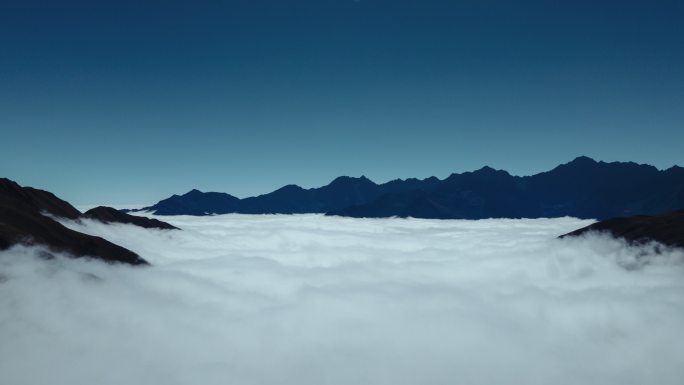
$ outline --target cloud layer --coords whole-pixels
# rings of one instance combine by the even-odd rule
[[[368,220],[311,215],[281,216],[227,215],[210,217],[163,217],[184,231],[150,231],[126,225],[104,225],[97,222],[67,223],[72,228],[109,239],[140,254],[155,266],[142,269],[60,258],[46,262],[33,257],[40,250],[20,248],[0,253],[0,383],[5,384],[330,384],[513,384],[679,384],[684,376],[684,252],[671,250],[657,257],[649,256],[649,248],[629,248],[620,242],[597,235],[584,238],[559,240],[554,237],[590,223],[575,219],[451,221],[404,219]]]

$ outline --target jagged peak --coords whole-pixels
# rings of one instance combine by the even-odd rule
[[[181,196],[184,197],[189,197],[207,195],[224,195],[229,196],[233,196],[229,194],[224,192],[217,192],[201,191],[197,189],[193,189]]]
[[[203,192],[197,189],[193,189],[191,190],[185,194],[183,195],[185,196],[201,194],[203,194]]]
[[[555,170],[561,170],[574,168],[579,167],[588,167],[596,165],[600,163],[593,159],[587,156],[582,155],[577,157],[570,161],[559,165],[547,172],[551,172]],[[602,165],[606,163],[601,162]]]
[[[473,172],[478,173],[493,173],[499,171],[487,165],[486,165],[475,171]]]
[[[487,165],[486,165],[475,171],[470,172],[470,174],[485,175],[494,175],[498,174],[505,175],[510,175],[507,171],[503,170],[496,169]]]
[[[292,191],[296,191],[305,190],[304,188],[298,185],[294,184],[290,184],[283,186],[274,191],[275,192]]]
[[[603,164],[603,162],[598,162],[592,158],[587,156],[582,155],[577,157],[570,161],[559,165],[552,169],[551,171],[556,170],[560,170],[569,168],[584,167],[590,167],[599,164]]]
[[[658,168],[650,164],[646,163],[640,163],[632,161],[613,161],[609,162],[603,161],[597,161],[589,157],[585,156],[581,156],[576,158],[572,161],[561,166],[573,165],[594,166],[592,165],[609,166],[627,166],[637,168],[650,169],[658,172]]]
[[[343,183],[354,182],[375,183],[363,175],[361,177],[341,176],[338,177],[333,180],[329,185],[333,185]]]
[[[593,163],[591,164],[597,163],[597,161],[590,157],[583,155],[581,155],[572,160],[573,161],[568,162],[568,164],[573,163]]]

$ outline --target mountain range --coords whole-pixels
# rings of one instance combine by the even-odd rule
[[[486,167],[476,171],[451,175],[443,180],[437,178],[397,180],[378,185],[366,178],[340,177],[324,187],[309,189],[289,185],[268,194],[241,200],[226,193],[205,193],[195,190],[181,196],[175,195],[143,210],[162,215],[180,214],[203,215],[235,212],[252,213],[298,213],[311,212],[364,217],[405,216],[428,218],[540,217],[569,216],[605,219],[562,236],[579,236],[589,232],[605,232],[634,244],[655,241],[667,246],[684,247],[684,169],[677,166],[661,171],[652,166],[618,162],[607,163],[581,157],[547,172],[525,177],[512,176],[507,172]],[[99,237],[81,233],[64,226],[57,218],[76,221],[96,220],[106,224],[121,223],[150,229],[177,230],[174,226],[159,220],[125,213],[110,207],[101,206],[82,213],[67,202],[46,191],[20,185],[8,179],[0,178],[0,251],[16,245],[39,245],[45,247],[44,256],[51,257],[50,252],[63,252],[74,257],[90,257],[113,263],[144,265],[149,263],[134,252]]]
[[[452,174],[443,180],[433,177],[422,179],[398,179],[378,185],[364,176],[358,178],[343,176],[322,187],[306,189],[296,185],[288,185],[267,194],[241,199],[226,193],[193,191],[180,195],[174,195],[155,204],[135,211],[145,211],[160,215],[205,215],[230,213],[265,214],[321,213],[352,217],[407,217],[444,219],[529,218],[570,216],[581,218],[601,219],[642,214],[655,214],[684,208],[684,168],[675,166],[662,171],[650,165],[627,162],[601,162],[582,156],[549,171],[529,176],[514,176],[505,171],[484,167],[476,171]]]

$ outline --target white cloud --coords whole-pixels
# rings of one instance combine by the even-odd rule
[[[162,217],[184,231],[151,231],[126,225],[104,225],[97,222],[67,223],[72,228],[101,236],[136,251],[155,265],[149,268],[132,268],[75,260],[41,261],[28,257],[37,250],[20,248],[0,254],[0,347],[0,384],[29,384],[393,384],[679,384],[684,376],[684,272],[682,251],[669,251],[634,270],[643,251],[599,235],[559,241],[556,236],[591,222],[574,219],[460,221],[334,218],[317,215],[277,216],[228,215],[208,217]]]

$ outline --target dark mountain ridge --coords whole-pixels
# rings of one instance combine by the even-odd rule
[[[176,195],[141,210],[161,215],[199,215],[232,213],[261,214],[323,213],[351,217],[408,217],[450,219],[477,219],[495,217],[526,218],[570,216],[597,219],[640,214],[653,214],[675,210],[684,207],[684,169],[676,166],[660,171],[655,166],[626,162],[601,162],[582,156],[548,171],[529,176],[514,176],[503,170],[497,170],[487,166],[471,172],[455,173],[442,180],[437,178],[394,180],[379,185],[364,177],[340,177],[323,187],[307,189],[294,185],[288,185],[267,194],[242,199],[223,193],[204,193],[194,190],[181,196]]]
[[[79,218],[93,219],[107,224],[110,223],[114,223],[131,224],[140,227],[151,229],[174,230],[178,230],[178,228],[168,223],[155,219],[139,216],[129,215],[111,207],[101,206],[89,210],[82,214]]]
[[[416,194],[405,192],[395,193],[364,204],[328,213],[334,215],[358,217],[370,217],[407,216],[423,218],[453,218],[476,219],[495,217],[522,218],[554,217],[567,216],[602,219],[613,217],[641,214],[653,214],[675,210],[684,207],[684,174],[679,166],[662,171],[652,166],[617,162],[598,162],[586,157],[580,157],[570,162],[559,166],[549,171],[530,176],[512,176],[506,172],[485,168],[469,173],[453,174],[431,190],[427,190],[417,201],[408,198]],[[437,212],[422,209],[427,202],[433,208],[439,208]],[[401,207],[400,213],[395,207]]]
[[[368,202],[384,194],[413,188],[417,189],[430,188],[438,182],[437,178],[433,177],[422,180],[417,179],[395,180],[379,185],[364,176],[358,178],[343,176],[337,178],[324,187],[306,189],[296,185],[287,185],[267,194],[240,199],[226,193],[214,192],[202,192],[194,190],[182,195],[174,195],[155,204],[138,210],[128,211],[150,211],[157,215],[200,215],[233,213],[254,214],[269,214],[322,213]]]
[[[216,213],[226,213],[235,212],[239,204],[240,199],[226,193],[210,192],[202,192],[194,189],[183,195],[174,195],[155,204],[153,211],[149,206],[140,210],[126,210],[129,211],[152,211],[158,215],[193,215],[198,216]]]
[[[15,182],[5,178],[0,178],[0,203],[8,205],[11,204],[38,212],[45,212],[54,216],[70,219],[76,219],[81,215],[80,211],[75,208],[67,202],[60,199],[50,192],[29,187],[22,187]]]
[[[80,216],[80,212],[69,204],[46,191],[22,187],[9,179],[0,178],[0,250],[6,249],[16,244],[31,245],[42,245],[54,252],[64,252],[76,257],[92,257],[111,263],[124,263],[132,265],[147,265],[148,263],[134,252],[99,237],[84,234],[70,229],[43,213],[62,218],[76,219]]]
[[[588,226],[563,235],[560,238],[581,236],[593,232],[606,232],[616,238],[620,238],[625,240],[632,244],[640,244],[655,241],[667,246],[684,248],[684,210],[679,210],[674,212],[650,216],[645,215],[617,218],[613,218],[598,222]]]
[[[0,178],[0,251],[16,245],[41,245],[53,252],[64,252],[75,257],[91,257],[111,263],[124,263],[134,265],[148,265],[146,261],[134,252],[99,237],[85,234],[70,229],[58,222],[54,217],[76,220],[84,218],[98,220],[105,223],[126,223],[146,228],[169,229],[177,228],[159,220],[126,214],[112,208],[103,206],[92,209],[83,214],[67,202],[46,191],[22,186],[6,178]]]

